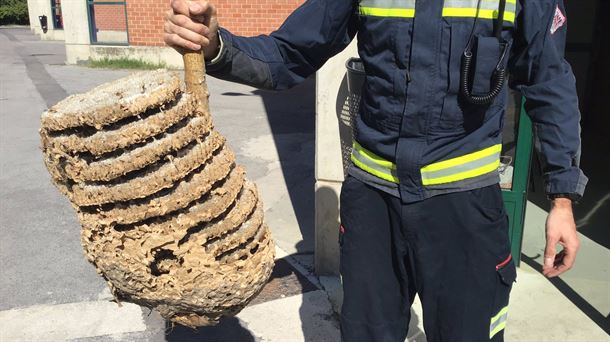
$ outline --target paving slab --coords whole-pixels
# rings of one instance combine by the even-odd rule
[[[605,316],[606,326],[610,326],[610,270],[610,250],[587,236],[578,232],[581,245],[574,268],[557,278],[568,286],[576,301],[583,302],[595,312],[601,321]],[[532,202],[528,202],[526,212],[526,223],[524,234],[523,255],[534,265],[542,265],[545,245],[545,223],[548,212]]]
[[[514,286],[511,296],[509,310],[509,317],[505,335],[506,341],[523,342],[552,342],[556,341],[569,342],[610,342],[610,336],[588,317],[575,305],[569,300],[543,276],[527,264],[522,264],[518,272],[517,282]]]

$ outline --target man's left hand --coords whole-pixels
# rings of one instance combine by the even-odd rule
[[[565,198],[557,198],[552,201],[552,206],[546,222],[546,236],[547,242],[545,250],[544,259],[543,274],[550,278],[560,275],[572,268],[574,264],[580,245],[573,214],[572,207],[572,200]],[[561,252],[556,253],[556,248],[559,243],[563,248]]]

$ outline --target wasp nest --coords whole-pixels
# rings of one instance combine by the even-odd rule
[[[68,97],[43,114],[41,134],[45,163],[56,185],[70,200],[77,210],[82,227],[81,240],[87,257],[106,280],[117,298],[157,309],[165,318],[192,327],[213,324],[222,316],[236,314],[260,291],[270,275],[273,266],[274,248],[270,233],[263,221],[263,208],[254,184],[246,180],[244,169],[236,165],[234,152],[226,145],[224,137],[214,130],[206,100],[184,91],[180,78],[175,73],[159,70],[154,72],[139,73],[98,87],[87,93]]]

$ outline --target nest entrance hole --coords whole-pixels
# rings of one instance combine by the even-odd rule
[[[159,276],[165,274],[169,274],[171,269],[175,269],[181,266],[183,262],[183,258],[177,258],[173,251],[168,249],[162,249],[157,251],[154,255],[154,259],[150,266],[152,276]]]

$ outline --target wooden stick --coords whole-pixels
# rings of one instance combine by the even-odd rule
[[[205,61],[203,51],[184,51],[183,56],[186,90],[187,92],[192,94],[197,97],[200,102],[201,107],[204,113],[209,113],[209,106],[208,99],[209,95],[205,78]]]

